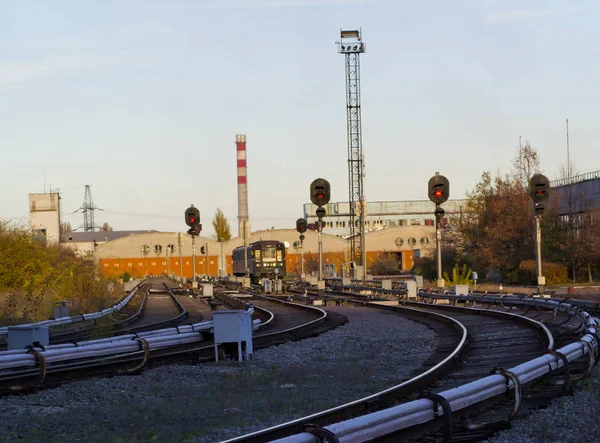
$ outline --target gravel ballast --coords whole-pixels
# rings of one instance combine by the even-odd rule
[[[600,424],[598,420],[600,416],[600,366],[596,366],[591,377],[576,384],[574,395],[554,399],[548,408],[542,409],[528,415],[520,413],[512,423],[511,429],[501,432],[486,442],[489,443],[567,443],[600,442]]]
[[[371,394],[407,379],[433,352],[437,344],[435,334],[424,325],[400,317],[388,311],[354,307],[327,308],[349,317],[349,323],[316,337],[255,351],[254,361],[241,363],[225,362],[190,365],[169,365],[146,370],[142,375],[90,379],[70,383],[58,388],[45,390],[33,395],[0,398],[0,424],[2,441],[20,440],[25,441],[169,441],[214,442],[257,430],[338,405]]]

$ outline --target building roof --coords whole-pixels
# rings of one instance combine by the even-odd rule
[[[148,230],[140,230],[136,231],[95,231],[73,232],[61,233],[61,242],[70,243],[101,242],[111,241],[120,238],[138,234],[153,232],[158,232],[160,231]]]

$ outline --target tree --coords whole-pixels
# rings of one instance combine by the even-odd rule
[[[467,211],[455,234],[454,244],[457,250],[457,261],[467,264],[470,268],[479,270],[490,278],[514,283],[521,279],[519,266],[522,260],[534,257],[533,206],[528,195],[528,177],[539,171],[539,158],[537,153],[528,143],[520,152],[514,163],[514,170],[504,178],[500,176],[493,177],[489,172],[483,173],[482,178],[473,191],[468,194]]]
[[[113,229],[106,221],[102,226],[101,230],[104,231],[113,231]]]
[[[60,233],[65,233],[72,232],[72,228],[70,223],[68,222],[64,222],[60,224]]]
[[[212,224],[216,234],[218,242],[223,242],[227,241],[231,239],[231,229],[226,217],[221,209],[217,208]]]
[[[401,273],[399,268],[400,262],[396,253],[392,252],[383,252],[378,254],[372,262],[369,268],[369,272],[374,275],[396,275]]]

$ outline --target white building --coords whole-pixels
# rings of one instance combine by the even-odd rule
[[[384,228],[400,226],[435,226],[434,210],[436,205],[429,200],[410,201],[367,202],[366,207],[365,232],[375,231]],[[326,204],[326,215],[324,219],[324,232],[342,237],[350,236],[349,213],[349,202],[338,202]],[[459,218],[465,210],[467,200],[449,200],[442,205],[447,217]],[[309,224],[317,221],[316,212],[317,207],[313,204],[307,202],[303,207],[304,217]]]
[[[58,192],[49,192],[51,193],[29,194],[29,214],[30,226],[34,237],[49,244],[54,243],[58,243],[60,239],[60,196]]]

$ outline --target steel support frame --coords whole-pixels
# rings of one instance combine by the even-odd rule
[[[347,132],[348,148],[349,197],[350,215],[349,219],[350,227],[350,259],[363,266],[363,278],[366,272],[365,226],[364,187],[361,116],[360,71],[360,53],[345,53],[346,77]]]

